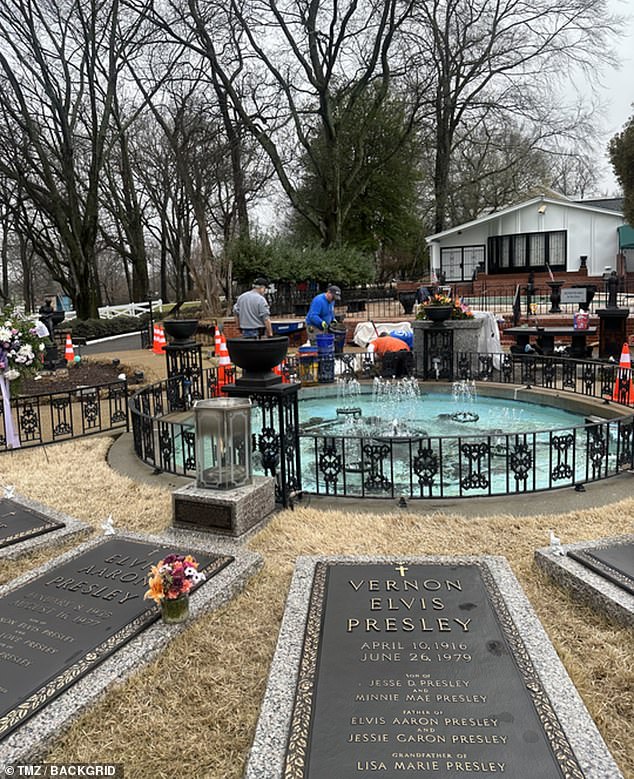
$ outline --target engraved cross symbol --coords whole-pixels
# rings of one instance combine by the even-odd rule
[[[401,577],[405,577],[405,572],[409,569],[406,567],[401,563],[400,565],[395,567],[395,571],[396,570],[400,572]]]

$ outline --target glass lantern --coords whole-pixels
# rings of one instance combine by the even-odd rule
[[[194,407],[196,438],[196,465],[197,487],[201,488],[222,490],[235,488],[251,483],[251,404],[248,398],[214,398],[207,400],[200,400],[195,403]]]

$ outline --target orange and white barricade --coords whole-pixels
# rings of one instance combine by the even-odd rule
[[[227,347],[226,339],[223,334],[220,334],[220,344],[219,359],[217,369],[218,389],[222,389],[226,384],[233,383],[233,373],[232,366]]]
[[[622,350],[613,391],[612,400],[621,404],[628,405],[634,404],[634,384],[632,380],[632,369],[630,353],[628,344],[624,343]]]
[[[163,354],[166,346],[166,341],[164,329],[161,324],[156,324],[154,331],[153,352],[157,354]]]
[[[68,364],[69,363],[74,362],[75,357],[73,344],[71,334],[67,333],[66,337],[64,358]]]

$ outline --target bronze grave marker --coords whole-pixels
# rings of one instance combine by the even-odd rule
[[[144,600],[150,567],[169,553],[187,554],[188,550],[172,545],[158,545],[117,537],[103,541],[65,562],[59,564],[0,597],[0,740],[131,639],[159,618],[159,611],[153,601]],[[210,579],[234,559],[226,555],[203,554],[196,552],[199,568]]]

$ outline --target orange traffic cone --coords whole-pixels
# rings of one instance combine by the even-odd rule
[[[154,354],[163,354],[166,343],[165,335],[164,330],[161,324],[156,324],[154,327],[153,350]]]
[[[154,324],[153,331],[153,339],[152,352],[159,354],[160,352],[160,324]]]
[[[66,338],[64,359],[69,363],[74,362],[75,357],[73,344],[72,341],[71,334],[67,332]]]
[[[214,344],[214,355],[216,358],[220,356],[221,347],[222,333],[217,325],[215,329]]]
[[[628,344],[624,343],[622,350],[617,375],[614,386],[612,400],[625,405],[630,405],[634,403],[634,384],[632,380],[632,370],[630,353]]]
[[[286,365],[286,361],[284,360],[278,365],[273,368],[273,372],[277,375],[281,377],[283,383],[288,383],[288,379],[284,369]]]
[[[233,379],[233,374],[232,367],[227,347],[226,339],[222,333],[220,336],[220,346],[218,368],[217,367],[218,387],[219,389],[223,387],[227,384],[232,383]]]

